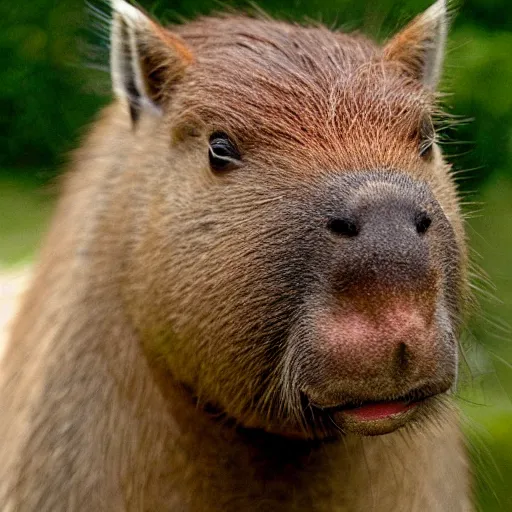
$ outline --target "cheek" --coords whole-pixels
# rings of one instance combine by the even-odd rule
[[[301,292],[300,286],[295,286],[296,274],[290,275],[291,262],[286,242],[275,243],[276,222],[264,222],[265,216],[260,212],[245,211],[241,208],[234,214],[226,214],[233,209],[222,208],[230,198],[226,197],[224,203],[220,202],[206,209],[203,201],[196,201],[186,212],[187,219],[178,219],[177,225],[171,225],[160,231],[159,236],[165,243],[164,255],[157,273],[161,278],[152,282],[153,305],[158,301],[158,311],[154,312],[152,322],[164,338],[163,350],[188,368],[192,363],[201,368],[195,371],[209,380],[222,379],[227,369],[232,380],[249,381],[257,373],[269,372],[268,364],[276,364],[277,354],[287,337],[287,331],[300,302]],[[272,357],[267,357],[267,352],[276,352]]]

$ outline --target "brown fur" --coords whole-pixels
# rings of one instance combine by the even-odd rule
[[[133,128],[125,102],[111,105],[77,154],[34,280],[17,320],[1,371],[0,500],[4,511],[163,510],[470,511],[468,468],[456,412],[446,399],[434,400],[414,423],[389,435],[370,438],[338,433],[334,427],[302,416],[298,390],[317,389],[312,373],[330,388],[341,374],[320,362],[314,327],[319,318],[350,306],[372,314],[391,300],[413,299],[432,317],[435,297],[444,296],[455,333],[459,328],[465,283],[465,241],[455,188],[438,147],[428,159],[419,157],[421,125],[436,111],[434,97],[369,39],[358,36],[234,16],[202,19],[173,29],[175,37],[161,37],[184,66],[170,65],[158,97],[164,111],[162,118],[142,115]],[[326,184],[360,171],[390,172],[427,185],[451,227],[438,231],[430,251],[435,271],[427,286],[397,282],[372,296],[362,284],[343,297],[326,271],[330,264],[319,258],[315,267],[307,267],[302,254],[317,254],[313,234],[322,223],[308,208]],[[207,136],[218,129],[228,133],[240,148],[244,165],[224,174],[213,174],[208,167]],[[392,398],[405,391],[390,376],[344,383],[344,396],[374,399]],[[443,370],[434,348],[423,369],[433,375]],[[387,194],[385,182],[363,191],[369,202]],[[367,364],[358,356],[346,374],[358,375]],[[441,260],[448,244],[454,259],[447,270]],[[330,285],[313,293],[324,278]],[[451,347],[444,357],[454,358]]]

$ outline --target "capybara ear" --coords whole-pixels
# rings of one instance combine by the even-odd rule
[[[193,55],[182,40],[152,20],[140,11],[123,0],[112,0],[113,13],[111,31],[111,70],[113,89],[117,96],[128,101],[132,120],[135,125],[143,110],[160,113],[174,86],[184,75],[188,66],[194,59]]]
[[[404,73],[423,83],[425,87],[433,91],[436,89],[441,75],[443,61],[444,57],[449,18],[447,9],[446,0],[439,0],[422,14],[417,17],[387,43],[384,49],[384,60],[396,62]]]

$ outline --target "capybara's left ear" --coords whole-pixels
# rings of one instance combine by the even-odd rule
[[[404,73],[421,82],[427,88],[434,91],[437,87],[441,75],[449,21],[446,0],[439,0],[416,18],[388,42],[384,48],[384,59],[398,64]]]

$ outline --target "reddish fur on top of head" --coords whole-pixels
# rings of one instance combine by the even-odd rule
[[[283,166],[301,169],[305,156],[316,163],[304,177],[331,170],[412,167],[418,164],[418,153],[415,149],[420,141],[420,129],[424,120],[431,117],[435,110],[434,95],[423,88],[419,82],[403,74],[394,62],[386,63],[381,48],[364,37],[332,32],[322,27],[310,28],[241,17],[227,17],[200,21],[177,28],[177,32],[182,36],[197,55],[197,64],[190,69],[190,82],[186,82],[183,97],[175,94],[170,102],[170,115],[175,114],[177,124],[199,119],[212,127],[230,131],[243,148],[263,146],[273,158],[263,163],[275,165],[283,158]]]

